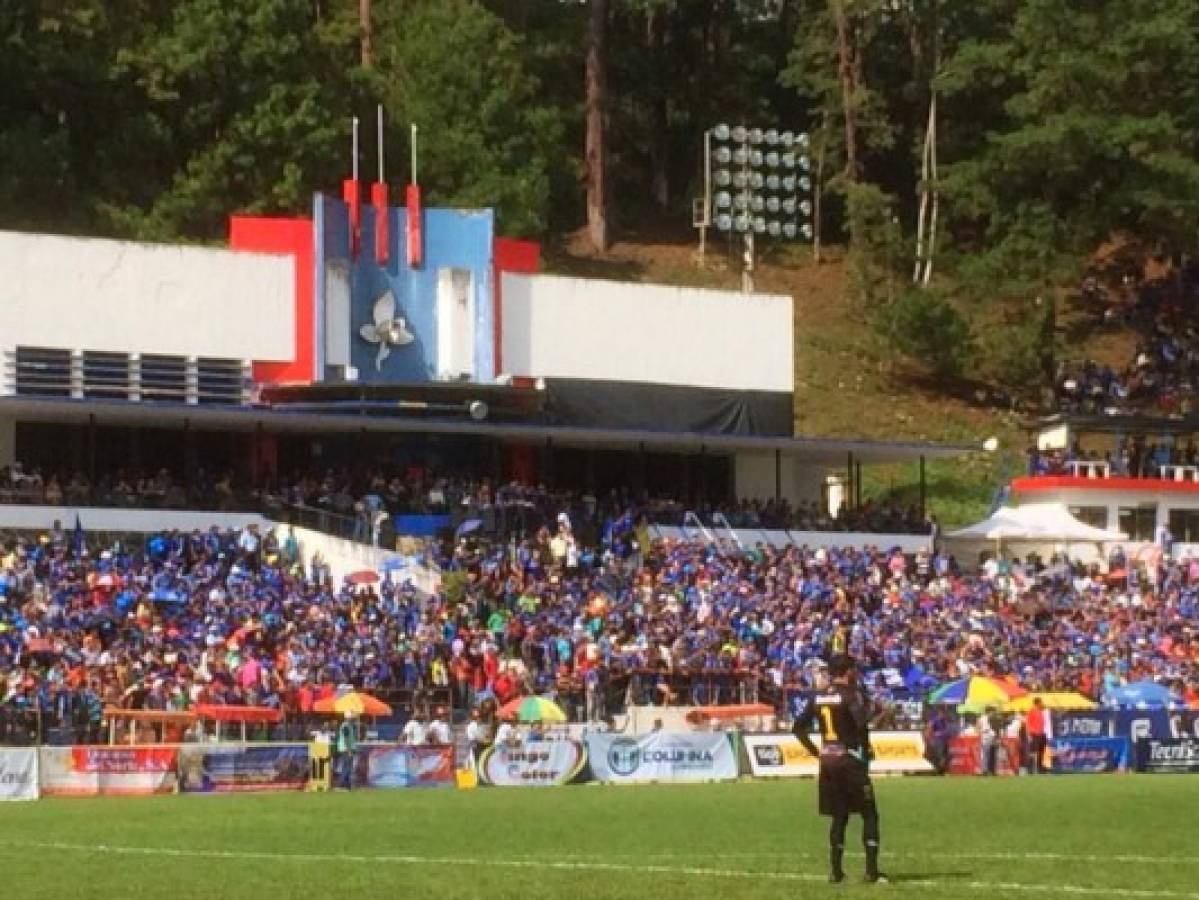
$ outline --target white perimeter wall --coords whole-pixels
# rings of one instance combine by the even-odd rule
[[[22,346],[283,362],[294,358],[295,283],[293,262],[288,256],[234,252],[228,250],[56,236],[0,231],[0,343],[7,348]]]
[[[762,295],[552,276],[503,273],[502,369],[516,376],[553,377],[642,382],[732,389],[792,392],[794,378],[792,300],[788,295]]]
[[[85,532],[121,532],[150,534],[162,531],[178,530],[182,531],[207,530],[215,524],[223,529],[244,527],[252,522],[265,529],[275,526],[258,513],[136,509],[99,507],[0,505],[0,529],[39,531],[49,531],[57,519],[69,533],[73,530],[76,516]]]

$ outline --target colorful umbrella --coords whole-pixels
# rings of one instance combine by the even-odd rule
[[[542,697],[530,696],[514,699],[501,707],[498,714],[501,719],[516,719],[521,722],[567,722],[567,717],[559,706],[552,701]]]
[[[1005,706],[1005,710],[1011,712],[1026,712],[1032,709],[1034,700],[1040,699],[1044,708],[1056,710],[1093,710],[1099,705],[1079,692],[1033,692],[1020,697],[1013,700]]]
[[[1106,699],[1107,705],[1123,708],[1165,708],[1180,707],[1184,705],[1182,700],[1168,688],[1148,680],[1143,680],[1125,685],[1112,691]]]
[[[1001,680],[979,676],[973,676],[969,678],[943,684],[931,692],[928,699],[929,704],[963,706],[976,709],[992,705],[1001,706],[1016,698],[1023,696],[1028,692],[1018,686]]]
[[[368,585],[378,583],[381,579],[377,572],[370,570],[360,570],[350,574],[346,580],[353,585]]]
[[[390,715],[393,711],[389,705],[368,694],[356,691],[351,691],[338,696],[315,702],[313,709],[319,713],[344,715],[350,713],[360,716],[378,717]]]

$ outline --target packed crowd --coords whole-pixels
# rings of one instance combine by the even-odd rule
[[[689,543],[650,543],[644,524],[626,520],[606,530],[602,546],[579,545],[565,512],[532,539],[506,544],[459,542],[443,560],[443,590],[429,598],[386,575],[380,583],[334,583],[320,558],[302,563],[293,536],[244,531],[157,535],[141,546],[114,546],[90,555],[60,528],[35,542],[9,541],[0,557],[0,730],[36,712],[45,720],[92,735],[105,706],[182,710],[201,703],[274,706],[296,714],[309,713],[316,698],[342,684],[373,690],[443,690],[461,710],[490,695],[501,702],[524,693],[553,693],[578,717],[602,718],[626,703],[709,702],[760,699],[780,704],[811,688],[821,660],[831,652],[850,652],[863,661],[875,694],[898,702],[919,697],[934,683],[975,673],[1012,677],[1030,689],[1073,689],[1099,699],[1123,681],[1154,678],[1199,703],[1199,562],[1112,560],[1112,572],[1033,562],[995,561],[979,575],[964,575],[944,553],[867,550],[755,549],[741,552]]]
[[[1033,446],[1028,449],[1028,474],[1036,476],[1073,474],[1077,463],[1103,462],[1110,477],[1161,478],[1164,467],[1199,467],[1199,453],[1192,435],[1184,438],[1152,440],[1143,435],[1125,435],[1115,441],[1111,449],[1101,452],[1096,449],[1084,449],[1077,440],[1064,450],[1041,450]]]
[[[688,510],[695,511],[707,526],[729,523],[735,527],[886,533],[929,533],[931,526],[915,509],[868,502],[858,509],[843,508],[835,517],[813,503],[793,506],[786,501],[742,501],[725,506],[697,498],[691,503],[663,497],[633,497],[629,491],[600,494],[444,473],[418,465],[392,469],[377,467],[332,468],[293,473],[282,479],[265,472],[257,486],[246,484],[232,472],[196,470],[186,485],[166,468],[157,470],[122,469],[97,476],[94,484],[83,472],[47,472],[19,463],[0,469],[0,503],[214,510],[261,510],[278,519],[306,511],[320,518],[319,527],[362,541],[391,546],[388,531],[393,516],[448,516],[453,529],[468,521],[485,534],[526,536],[553,522],[558,511],[567,510],[580,534],[594,541],[606,520],[634,506],[652,522],[681,525]]]
[[[1057,407],[1063,412],[1093,414],[1120,415],[1137,412],[1160,415],[1188,415],[1195,412],[1195,395],[1199,380],[1199,335],[1194,316],[1199,303],[1199,267],[1189,265],[1172,277],[1153,279],[1125,286],[1126,299],[1119,302],[1094,278],[1087,279],[1082,288],[1083,301],[1096,312],[1105,324],[1134,327],[1139,337],[1131,359],[1121,368],[1088,360],[1059,365],[1055,383]]]

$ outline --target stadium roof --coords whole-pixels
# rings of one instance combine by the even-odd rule
[[[1031,430],[1041,431],[1063,426],[1080,433],[1129,434],[1188,434],[1199,433],[1199,415],[1175,416],[1157,416],[1137,414],[1104,415],[1100,414],[1073,414],[1061,413],[1033,420],[1026,426]]]
[[[379,416],[354,413],[291,411],[262,407],[201,406],[172,403],[135,403],[92,399],[82,400],[9,396],[0,398],[0,414],[27,421],[171,428],[191,427],[200,430],[250,431],[259,428],[272,433],[426,433],[473,435],[528,442],[551,442],[556,446],[589,447],[685,452],[774,451],[815,464],[842,465],[851,453],[856,460],[866,464],[909,462],[920,458],[955,458],[980,448],[973,446],[911,442],[812,437],[770,437],[568,427],[471,419],[465,414],[455,417],[422,414]]]

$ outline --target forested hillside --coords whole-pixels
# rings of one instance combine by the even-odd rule
[[[601,262],[614,241],[685,240],[693,198],[701,193],[703,131],[719,123],[745,123],[808,131],[821,254],[834,245],[848,272],[838,301],[897,365],[945,384],[984,385],[1010,397],[1035,396],[1064,333],[1057,300],[1078,283],[1098,248],[1115,243],[1170,263],[1192,249],[1199,206],[1199,5],[1189,0],[415,0],[0,0],[0,226],[156,239],[221,240],[229,211],[292,212],[308,209],[312,190],[334,188],[350,167],[349,117],[365,119],[361,165],[372,174],[377,163],[370,123],[377,103],[386,110],[389,181],[406,181],[408,126],[421,128],[421,179],[431,203],[495,206],[501,232],[560,244],[578,228]],[[767,265],[806,265],[812,254],[766,245]]]

